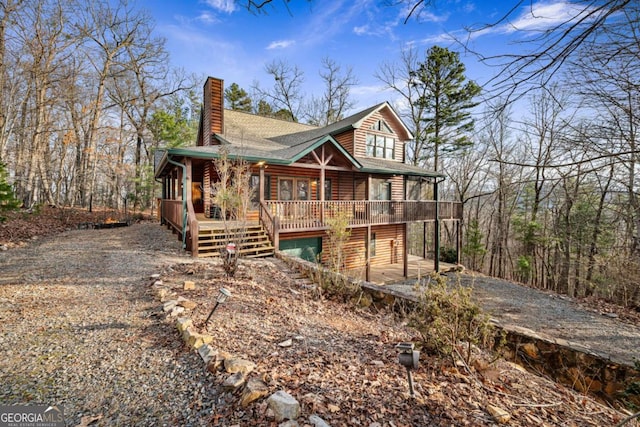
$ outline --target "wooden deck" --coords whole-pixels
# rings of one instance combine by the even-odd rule
[[[196,217],[198,221],[199,228],[209,230],[213,229],[215,230],[219,229],[221,230],[225,228],[225,223],[221,220],[214,220],[205,217],[203,213],[197,213]],[[259,225],[259,221],[227,221],[227,227],[232,229],[235,228],[255,226]]]
[[[425,259],[417,256],[409,255],[408,276],[406,279],[403,275],[403,264],[399,263],[379,266],[372,266],[370,273],[370,282],[381,285],[401,282],[412,279],[416,279],[429,274],[434,271],[434,261],[431,259]],[[454,268],[455,264],[440,262],[440,272]],[[364,271],[361,269],[352,271],[352,277],[364,278]]]

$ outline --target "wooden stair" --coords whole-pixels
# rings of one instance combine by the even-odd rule
[[[227,243],[231,242],[235,243],[239,251],[241,257],[248,258],[255,258],[273,256],[275,248],[273,246],[268,235],[262,225],[258,224],[254,225],[249,225],[244,228],[229,228],[228,233],[222,228],[207,228],[199,230],[198,243],[198,257],[220,257],[220,250],[226,247]]]

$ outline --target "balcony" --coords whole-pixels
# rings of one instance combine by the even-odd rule
[[[419,221],[431,221],[436,219],[436,201],[368,201],[362,200],[359,201],[265,201],[261,207],[261,217],[265,223],[273,222],[274,227],[280,232],[319,230],[327,228],[326,219],[340,215],[344,215],[348,220],[349,227],[355,227],[373,225],[396,224]],[[438,206],[438,217],[442,220],[455,220],[462,219],[462,204],[458,202],[449,202],[439,201]],[[269,223],[267,228],[271,228]]]

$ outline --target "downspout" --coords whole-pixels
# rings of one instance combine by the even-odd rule
[[[170,164],[181,167],[183,172],[182,177],[182,181],[183,219],[182,242],[182,249],[186,251],[187,219],[187,194],[186,196],[187,188],[187,176],[186,165],[177,162],[168,157],[167,156],[167,160]]]

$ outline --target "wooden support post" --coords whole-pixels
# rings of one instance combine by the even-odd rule
[[[371,277],[371,262],[370,258],[371,256],[370,252],[371,240],[371,225],[367,225],[367,232],[365,242],[365,256],[366,264],[365,275],[365,279],[366,281],[370,281]]]
[[[405,278],[407,278],[409,273],[408,262],[408,223],[404,222],[403,244],[403,274]]]
[[[461,250],[461,220],[456,220],[456,263],[459,265],[461,262],[461,258],[460,254]]]
[[[440,227],[439,208],[438,187],[438,183],[437,179],[434,183],[434,192],[435,208],[435,212],[434,249],[434,269],[436,273],[440,271],[439,261],[440,253]]]

